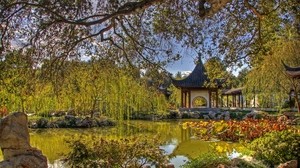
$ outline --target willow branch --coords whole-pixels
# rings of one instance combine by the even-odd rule
[[[263,17],[261,13],[253,6],[249,3],[249,0],[244,0],[245,6],[253,12],[257,17],[261,19]]]

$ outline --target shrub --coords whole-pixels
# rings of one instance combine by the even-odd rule
[[[187,165],[184,166],[184,168],[207,168],[218,167],[222,167],[221,164],[225,167],[244,168],[266,168],[266,166],[262,163],[261,162],[256,160],[251,157],[247,157],[247,156],[244,157],[242,153],[250,153],[249,149],[243,147],[243,148],[238,147],[239,151],[242,149],[243,152],[237,152],[233,147],[227,144],[221,144],[215,143],[211,145],[210,146],[212,150],[208,153],[205,153],[199,156],[195,159],[190,161]]]
[[[41,118],[37,120],[36,123],[38,128],[47,128],[48,120],[45,118]]]
[[[230,112],[230,118],[233,119],[238,120],[242,120],[248,112]]]
[[[66,163],[72,167],[90,167],[99,168],[97,167],[114,168],[116,167],[121,168],[137,168],[142,166],[148,163],[154,163],[160,165],[162,168],[167,159],[167,158],[164,154],[163,150],[159,148],[158,140],[155,138],[142,139],[140,138],[133,138],[117,140],[106,140],[101,138],[100,140],[94,140],[93,139],[94,143],[90,145],[82,137],[80,140],[76,140],[68,142],[72,150],[66,157]]]
[[[182,114],[181,118],[184,119],[188,119],[192,117],[187,113],[182,113]]]
[[[43,111],[45,112],[41,112],[37,113],[37,116],[42,117],[46,117],[47,118],[51,117],[51,112],[47,111]]]
[[[170,111],[168,115],[167,116],[168,119],[175,119],[179,118],[179,113],[176,111]]]
[[[184,129],[191,128],[196,136],[200,138],[205,140],[209,140],[213,138],[216,138],[220,140],[229,141],[235,141],[244,140],[251,141],[255,139],[264,135],[265,133],[275,131],[280,131],[289,129],[293,129],[285,123],[281,123],[276,120],[268,120],[264,119],[260,120],[256,119],[245,119],[247,120],[237,121],[233,120],[227,121],[211,121],[213,120],[208,121],[190,122],[186,122],[182,125]]]
[[[295,133],[291,131],[282,131],[280,132],[274,132],[266,134],[262,137],[256,139],[252,142],[250,143],[249,148],[255,152],[254,157],[265,162],[267,164],[271,165],[271,166],[291,160],[296,159],[300,157],[300,135],[299,133]]]
[[[231,167],[244,168],[265,168],[268,167],[263,164],[259,162],[251,161],[247,161],[243,159],[237,158],[235,159],[233,159],[231,165]]]
[[[196,159],[189,161],[185,166],[184,164],[184,168],[208,168],[217,167],[219,164],[228,165],[230,164],[230,160],[226,156],[222,155],[222,156],[214,152],[208,152],[210,153],[206,153],[199,155]]]

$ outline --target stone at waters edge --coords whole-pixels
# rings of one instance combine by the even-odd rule
[[[292,160],[290,161],[289,161],[285,163],[280,164],[277,168],[298,168],[299,167],[297,161],[298,160]]]
[[[12,113],[0,120],[0,147],[2,151],[4,160],[0,162],[0,168],[47,168],[47,158],[43,155],[41,151],[37,149],[30,146],[29,133],[27,124],[28,120],[27,119],[27,115],[21,112]]]

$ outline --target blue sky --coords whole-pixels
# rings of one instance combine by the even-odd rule
[[[195,51],[191,50],[187,51],[185,50],[182,54],[181,52],[182,57],[181,59],[175,62],[169,64],[165,69],[174,75],[179,71],[192,71],[195,67],[195,60],[198,59],[198,55]],[[236,77],[241,69],[246,67],[246,65],[240,68],[234,67],[227,68],[227,71],[232,71],[232,72]],[[205,63],[206,59],[204,58],[202,58],[203,63]]]
[[[167,67],[166,69],[171,73],[174,75],[179,71],[192,71],[194,69],[195,65],[194,60],[195,60],[197,55],[195,54],[193,55],[186,55],[184,56],[179,60],[173,63],[170,63]]]
[[[175,53],[179,53],[177,54],[181,55],[181,59],[180,59],[177,61],[170,63],[166,66],[166,70],[173,74],[174,75],[179,71],[192,71],[196,65],[195,64],[195,60],[198,59],[198,54],[196,50],[191,48],[186,47],[182,47],[181,42],[176,42],[176,40],[172,41],[172,49],[174,52]],[[205,62],[205,61],[202,57],[202,61]]]

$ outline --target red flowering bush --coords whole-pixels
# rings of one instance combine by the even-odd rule
[[[209,140],[213,138],[216,138],[220,140],[229,141],[237,141],[242,140],[251,141],[256,138],[260,137],[269,132],[276,131],[281,131],[283,130],[294,129],[285,123],[274,120],[270,120],[262,119],[261,120],[255,119],[245,119],[247,120],[237,121],[233,120],[227,121],[208,121],[190,122],[186,122],[182,125],[184,129],[190,128],[195,135],[200,138],[205,140]]]

